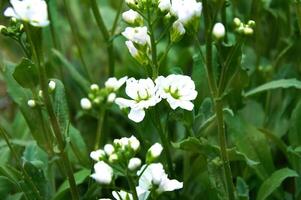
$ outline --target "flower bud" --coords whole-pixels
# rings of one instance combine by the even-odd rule
[[[244,34],[247,35],[253,35],[254,31],[253,29],[249,27],[245,27],[243,31]]]
[[[143,19],[141,15],[137,12],[131,9],[127,11],[123,13],[122,12],[122,17],[125,22],[131,25],[143,25]]]
[[[115,101],[116,97],[116,93],[110,93],[107,98],[107,102],[109,103],[113,103]]]
[[[98,182],[98,183],[107,185],[111,183],[113,178],[113,169],[106,163],[102,161],[99,162],[94,165],[94,167],[95,173],[90,176]]]
[[[141,163],[141,159],[135,157],[130,159],[128,164],[128,168],[130,171],[134,171],[138,169],[141,165],[142,161]]]
[[[27,103],[29,107],[34,108],[36,105],[36,101],[32,99],[30,99],[30,101],[29,99]]]
[[[171,6],[170,0],[159,0],[159,6],[158,4],[159,9],[163,12],[168,12],[170,10]]]
[[[43,98],[43,91],[41,90],[38,91],[38,96],[41,98]]]
[[[128,6],[129,7],[134,10],[136,10],[138,7],[138,1],[136,0],[125,0],[125,1]]]
[[[99,161],[105,157],[105,152],[103,150],[99,149],[100,150],[92,151],[90,154],[90,156],[93,160],[98,161]]]
[[[112,163],[116,162],[118,159],[118,155],[114,153],[110,155],[109,158],[109,162]]]
[[[236,27],[240,27],[241,23],[241,20],[239,18],[235,18],[234,17],[233,22]]]
[[[99,90],[99,86],[96,84],[92,84],[90,87],[90,88],[92,91],[96,91]]]
[[[213,28],[212,32],[214,37],[218,40],[223,39],[225,35],[225,28],[223,24],[221,23],[216,23]]]
[[[2,25],[0,25],[0,32],[1,34],[3,30],[4,33],[7,29],[7,27]]]
[[[256,24],[254,20],[249,20],[247,24],[249,27],[254,28]]]
[[[129,52],[133,58],[139,62],[140,64],[144,64],[147,63],[147,59],[141,51],[140,51],[135,47],[133,42],[131,41],[126,41],[125,43],[129,51]]]
[[[161,144],[157,143],[154,143],[156,144],[152,145],[148,151],[150,152],[150,154],[153,158],[157,158],[161,155],[163,148]]]
[[[172,26],[171,31],[171,36],[170,34],[171,40],[171,41],[175,43],[176,42],[180,41],[185,33],[186,32],[184,27],[182,23],[179,21],[175,21]]]
[[[82,98],[80,102],[82,109],[87,110],[91,109],[92,108],[92,104],[90,100],[87,98]]]
[[[50,82],[49,80],[48,87],[50,91],[54,91],[56,87],[56,85],[55,81],[51,80]]]
[[[105,153],[109,156],[114,153],[115,150],[113,145],[109,144],[106,144],[104,147],[104,149]]]
[[[131,148],[135,151],[137,151],[138,150],[140,146],[140,142],[139,141],[135,136],[131,136],[129,139],[129,144]]]

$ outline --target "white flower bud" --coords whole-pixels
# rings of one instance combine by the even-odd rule
[[[131,158],[129,161],[128,165],[128,169],[131,171],[137,170],[141,165],[142,161],[141,163],[141,159],[134,157],[135,158]]]
[[[233,20],[234,24],[236,27],[240,27],[241,23],[241,20],[238,18],[234,18]]]
[[[255,27],[256,23],[254,20],[249,20],[247,24],[248,26],[252,28]]]
[[[243,30],[244,34],[247,35],[251,35],[255,32],[254,31],[253,29],[249,27],[245,27]]]
[[[163,148],[161,144],[157,143],[155,143],[155,144],[151,146],[149,150],[148,150],[152,158],[157,158],[161,155]]]
[[[109,103],[113,103],[115,101],[116,97],[116,93],[110,93],[107,98],[107,102]]]
[[[213,28],[212,32],[214,37],[219,40],[220,39],[224,38],[225,34],[225,28],[223,24],[221,23],[216,23]]]
[[[104,149],[105,153],[109,156],[114,153],[115,150],[113,145],[109,144],[106,144],[104,147]]]
[[[172,42],[176,42],[180,41],[185,33],[186,32],[183,24],[178,20],[174,22],[171,29],[171,40]]]
[[[30,99],[30,101],[29,99],[27,103],[29,107],[34,108],[36,105],[36,101],[32,99]]]
[[[137,0],[125,0],[126,4],[132,9],[136,9],[137,8],[137,4],[138,4]]]
[[[1,31],[7,28],[6,26],[0,25],[0,34],[1,32]]]
[[[102,161],[99,162],[94,165],[94,167],[95,173],[90,176],[98,182],[98,183],[107,185],[111,183],[113,178],[113,169],[106,163]]]
[[[43,98],[43,91],[41,90],[39,90],[38,94],[40,98]]]
[[[96,84],[92,84],[90,87],[90,88],[92,91],[96,91],[99,90],[99,86]]]
[[[56,85],[55,81],[51,80],[50,82],[49,80],[48,86],[50,91],[54,91],[56,87]]]
[[[123,13],[122,12],[122,17],[125,22],[132,25],[142,25],[143,23],[143,19],[141,15],[137,12],[131,9],[127,11]]]
[[[159,0],[159,6],[158,4],[159,9],[163,12],[165,12],[169,11],[171,7],[171,3],[170,0]]]
[[[82,109],[87,110],[91,109],[92,108],[92,104],[90,100],[87,98],[82,98],[80,102]]]
[[[118,155],[114,153],[110,155],[109,158],[109,162],[112,163],[116,162],[118,159]]]
[[[124,137],[120,139],[120,143],[123,150],[129,145],[129,139],[125,137]]]
[[[135,151],[137,151],[138,150],[140,146],[140,142],[139,141],[135,136],[131,136],[129,139],[129,144],[131,148]]]
[[[99,149],[100,150],[92,151],[90,154],[90,156],[93,160],[98,161],[100,161],[103,157],[104,159],[105,153],[103,150]]]

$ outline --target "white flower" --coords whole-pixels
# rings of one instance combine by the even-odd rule
[[[155,81],[158,86],[159,93],[161,98],[166,99],[167,99],[167,101],[170,105],[172,109],[176,109],[178,107],[191,111],[193,109],[194,105],[191,101],[195,99],[197,96],[197,92],[195,89],[195,85],[193,81],[189,76],[181,75],[170,75],[166,77],[160,76]]]
[[[36,101],[32,99],[31,99],[27,101],[28,106],[32,108],[34,108],[36,105]]]
[[[115,150],[113,145],[109,144],[106,144],[104,147],[104,149],[105,153],[109,156],[114,153]]]
[[[90,100],[87,98],[82,98],[80,102],[82,109],[87,110],[91,109],[92,108],[92,104]]]
[[[131,9],[127,11],[123,13],[122,12],[122,17],[125,22],[129,24],[136,25],[134,24],[138,25],[136,24],[140,25],[143,24],[143,19],[141,15],[137,12]]]
[[[218,39],[222,39],[225,35],[225,28],[223,24],[221,23],[216,23],[213,28],[212,32],[215,38]]]
[[[176,42],[180,41],[185,33],[186,32],[184,27],[182,23],[178,20],[174,22],[171,29],[171,40],[172,42]]]
[[[115,101],[116,105],[117,104],[122,108],[130,107],[130,112],[128,115],[129,119],[133,120],[135,122],[140,122],[144,119],[145,115],[145,109],[155,105],[161,100],[157,93],[157,88],[154,83],[150,78],[137,80],[133,78],[131,78],[127,80],[126,85],[126,93],[132,100],[121,98],[117,98]]]
[[[124,77],[123,77],[118,80],[117,78],[113,77],[109,78],[105,83],[105,87],[114,91],[117,91],[126,81],[128,77],[126,76]]]
[[[202,7],[202,3],[198,2],[195,0],[172,0],[172,2],[170,10],[171,14],[177,17],[179,21],[183,23],[185,25],[195,18],[200,16],[201,15]]]
[[[127,27],[123,33],[122,31],[122,35],[130,41],[131,41],[137,44],[144,46],[148,44],[149,46],[150,42],[150,36],[148,35],[148,31],[146,26],[142,27]]]
[[[29,22],[32,26],[41,27],[47,26],[49,23],[48,17],[47,6],[46,2],[43,0],[10,0],[10,5],[11,3],[12,7],[9,7],[5,10],[4,15],[8,17],[12,17],[26,22]]]
[[[102,161],[100,161],[94,165],[94,174],[91,175],[91,177],[97,181],[97,182],[101,184],[105,184],[107,185],[111,183],[112,182],[113,174],[113,170],[109,165]]]
[[[116,93],[110,93],[107,98],[107,102],[109,103],[113,103],[115,101],[116,97]]]
[[[148,166],[144,165],[137,173],[139,175],[143,172],[139,180],[139,184],[137,188],[136,189],[140,194],[142,190],[146,191],[150,191],[154,188],[157,188],[156,191],[158,194],[169,191],[180,189],[183,187],[183,183],[176,180],[175,179],[171,180],[168,177],[161,163],[153,163]]]
[[[100,162],[100,158],[101,159],[105,156],[105,152],[103,150],[99,149],[100,150],[92,151],[90,154],[90,156],[93,160],[98,162],[99,160]]]
[[[113,191],[112,193],[113,197],[117,200],[133,200],[133,198],[132,194],[129,193],[122,190],[120,191]]]
[[[137,170],[141,165],[142,161],[141,163],[141,159],[134,157],[135,158],[131,158],[129,161],[128,165],[128,169],[131,171]]]
[[[159,0],[159,5],[158,6],[159,8],[162,12],[169,11],[171,7],[171,3],[170,0]]]
[[[161,144],[157,143],[156,143],[152,145],[148,151],[150,154],[152,158],[157,158],[161,155],[163,148]]]
[[[137,151],[138,150],[140,146],[140,142],[139,141],[135,136],[131,136],[129,139],[129,144],[131,148],[135,151]]]
[[[54,91],[56,87],[56,82],[52,80],[50,82],[49,80],[48,86],[50,90],[50,91]]]
[[[99,90],[99,86],[96,84],[92,84],[90,87],[91,90],[95,91]]]

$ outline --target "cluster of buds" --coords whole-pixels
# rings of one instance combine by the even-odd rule
[[[43,94],[42,90],[39,90],[38,95],[39,99],[35,100],[36,99],[30,99],[27,101],[27,105],[32,108],[36,107],[38,104],[42,104],[39,102],[42,102]],[[56,82],[54,80],[50,80],[48,83],[48,92],[51,93],[56,89]]]
[[[15,39],[20,39],[22,34],[24,33],[24,27],[22,23],[15,18],[11,18],[8,26],[0,25],[0,33],[5,36]]]
[[[243,35],[250,36],[248,35],[253,35],[254,31],[254,28],[256,24],[255,21],[251,20],[249,20],[246,24],[242,22],[241,21],[239,18],[234,18],[233,22],[235,27],[236,32]]]
[[[88,94],[88,97],[82,98],[80,102],[81,107],[85,110],[89,110],[91,109],[93,105],[98,106],[105,103],[112,103],[114,102],[116,97],[116,93],[122,85],[126,82],[127,78],[128,77],[124,77],[120,79],[119,80],[114,77],[110,77],[105,83],[105,87],[101,88],[96,84],[92,84],[90,87],[90,90]]]

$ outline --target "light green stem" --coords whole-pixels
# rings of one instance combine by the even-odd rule
[[[100,146],[101,145],[104,138],[103,137],[103,133],[102,135],[103,130],[103,126],[105,114],[106,112],[105,108],[101,108],[98,121],[96,134],[95,143],[94,150],[97,150]]]

